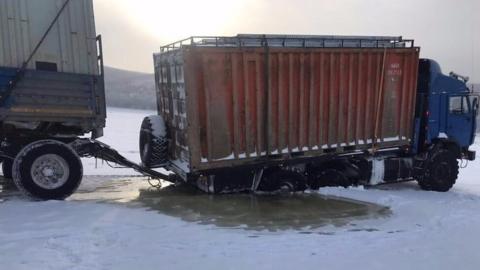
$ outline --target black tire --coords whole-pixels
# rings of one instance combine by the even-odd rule
[[[83,176],[83,167],[80,158],[71,147],[61,142],[52,140],[45,140],[31,143],[22,149],[16,157],[13,163],[13,179],[16,186],[25,194],[36,199],[45,200],[62,200],[74,193],[80,184]]]
[[[456,182],[458,175],[459,169],[458,162],[454,154],[449,151],[444,149],[441,149],[434,152],[426,163],[423,174],[417,181],[420,187],[424,190],[442,192],[446,192],[450,190]]]
[[[316,167],[312,167],[308,169],[308,182],[309,188],[313,190],[317,190],[322,187],[336,187],[340,186],[346,188],[352,185],[353,183],[347,175],[349,171],[343,164],[337,163],[327,163]]]
[[[166,131],[164,130],[155,130],[155,128],[160,129],[166,127],[164,120],[161,116],[149,116],[144,118],[141,126],[139,143],[139,147],[141,160],[143,165],[150,168],[156,168],[164,166],[168,161],[168,144],[169,144]]]
[[[333,168],[328,168],[317,172],[317,174],[313,176],[314,180],[310,182],[310,188],[315,190],[320,188],[329,186],[334,187],[340,186],[345,188],[351,186],[351,182],[349,181],[347,176],[340,170]]]
[[[301,173],[283,169],[280,168],[276,169],[266,169],[257,189],[258,191],[271,192],[281,191],[288,192],[292,192],[305,191],[307,188],[305,177]]]
[[[8,179],[12,179],[12,174],[13,160],[9,159],[10,158],[5,158],[2,163],[2,170],[4,178]]]

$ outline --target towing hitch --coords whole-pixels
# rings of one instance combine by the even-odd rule
[[[117,164],[124,167],[131,168],[145,176],[166,181],[173,183],[177,183],[178,177],[174,174],[164,174],[138,164],[134,162],[129,160],[108,145],[99,141],[90,139],[82,138],[83,139],[78,139],[71,143],[70,145],[77,153],[80,157],[91,157],[96,158]]]

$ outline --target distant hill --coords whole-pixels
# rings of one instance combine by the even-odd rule
[[[109,67],[105,67],[106,102],[108,106],[127,108],[155,110],[156,108],[155,84],[154,79],[154,74],[143,73],[123,70]]]

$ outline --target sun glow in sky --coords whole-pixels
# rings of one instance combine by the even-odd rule
[[[226,32],[238,18],[237,17],[242,9],[248,1],[210,0],[189,0],[183,1],[145,0],[141,1],[123,0],[116,0],[115,4],[126,17],[129,21],[137,26],[139,31],[143,31],[147,34],[157,39],[173,41],[180,39],[185,38],[194,34],[209,35],[216,35]]]
[[[104,45],[107,65],[125,69],[152,72],[152,53],[158,52],[160,46],[191,36],[212,35],[234,35],[238,33],[293,34],[360,35],[382,35],[395,36],[399,35],[416,40],[415,44],[421,46],[421,57],[438,60],[445,72],[454,71],[471,77],[476,83],[480,81],[480,0],[387,0],[206,0],[94,0],[97,26],[97,32],[104,36]]]

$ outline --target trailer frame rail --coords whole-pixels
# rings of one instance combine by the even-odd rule
[[[127,159],[118,152],[108,145],[104,143],[99,141],[86,138],[82,138],[74,141],[70,145],[77,153],[80,157],[85,158],[91,158],[91,157],[114,163],[127,168],[131,168],[145,176],[155,179],[163,180],[174,184],[178,182],[178,176],[175,174],[165,174],[151,169]]]

